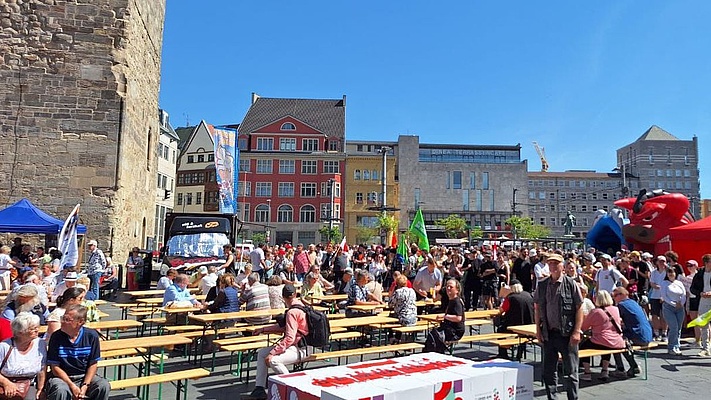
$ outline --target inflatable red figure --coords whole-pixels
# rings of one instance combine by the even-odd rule
[[[622,228],[623,235],[626,241],[634,250],[650,252],[654,254],[661,254],[668,250],[668,237],[670,228],[688,224],[695,220],[689,212],[689,199],[681,193],[668,193],[660,189],[648,192],[643,188],[636,198],[626,198],[618,200],[614,204],[619,207],[629,210],[629,223]]]

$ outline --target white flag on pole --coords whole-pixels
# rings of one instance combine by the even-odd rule
[[[67,266],[75,266],[78,261],[79,250],[78,249],[77,237],[78,215],[80,204],[77,204],[68,217],[65,222],[60,233],[58,243],[58,250],[62,252],[62,256],[60,264],[60,268],[63,269]]]

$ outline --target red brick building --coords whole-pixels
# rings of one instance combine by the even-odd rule
[[[329,217],[340,220],[342,211],[341,202],[342,187],[341,177],[345,164],[345,121],[346,97],[339,99],[292,99],[266,98],[253,94],[251,105],[238,129],[238,144],[240,151],[238,214],[245,222],[244,228],[248,233],[270,231],[270,243],[281,243],[285,241],[308,244],[327,240],[320,237],[318,230],[329,223]],[[339,221],[335,221],[333,226],[339,226]]]

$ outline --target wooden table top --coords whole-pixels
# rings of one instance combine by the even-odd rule
[[[534,324],[528,324],[526,325],[509,326],[506,328],[510,331],[523,336],[534,337],[536,337],[536,325]]]
[[[324,295],[317,297],[313,297],[312,300],[313,302],[324,301],[324,302],[337,301],[347,300],[349,295],[345,294],[324,294]]]
[[[179,335],[163,335],[159,336],[150,336],[131,338],[120,339],[101,341],[100,343],[101,351],[106,351],[127,349],[140,348],[158,348],[162,347],[167,348],[171,348],[176,345],[188,344],[192,343],[192,339],[187,338]]]
[[[396,318],[381,316],[365,316],[367,317],[345,318],[334,320],[330,320],[330,327],[351,327],[369,325],[379,325],[399,322]]]
[[[499,310],[497,309],[493,309],[489,310],[477,310],[464,312],[467,319],[484,318],[492,318],[495,316],[499,315]]]
[[[385,304],[369,304],[365,305],[355,305],[347,306],[347,308],[358,311],[368,312],[380,309],[387,309],[389,305]]]
[[[189,316],[190,319],[199,323],[206,324],[217,321],[234,319],[247,318],[260,317],[278,315],[284,313],[286,309],[268,309],[270,310],[248,311],[242,311],[227,313],[217,313],[193,315]]]
[[[133,297],[145,297],[159,295],[163,295],[166,291],[163,289],[153,289],[149,290],[129,291],[123,292],[126,294]],[[187,288],[185,289],[192,293],[193,292],[199,291],[199,288]]]
[[[161,304],[163,303],[163,298],[139,298],[141,299],[136,299],[136,302],[139,303],[150,305]]]
[[[105,320],[103,321],[93,322],[89,322],[85,324],[86,327],[91,328],[96,330],[109,329],[126,329],[143,326],[140,321],[130,320]]]
[[[188,307],[184,308],[160,308],[160,311],[162,311],[169,314],[178,314],[183,313],[198,312],[202,311],[202,307]]]

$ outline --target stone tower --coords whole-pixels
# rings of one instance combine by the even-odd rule
[[[25,197],[47,212],[63,220],[76,203],[81,203],[80,219],[88,228],[87,239],[96,239],[104,252],[112,251],[116,261],[122,262],[131,246],[145,247],[147,237],[152,235],[154,225],[157,167],[156,152],[159,134],[158,101],[165,0],[0,0],[0,208]]]

